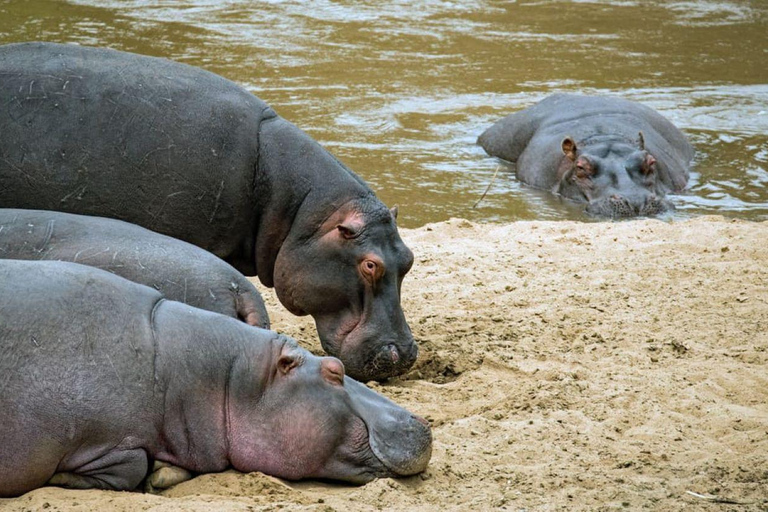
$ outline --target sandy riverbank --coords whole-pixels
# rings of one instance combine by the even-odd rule
[[[404,308],[422,351],[418,364],[406,378],[375,387],[406,407],[428,418],[434,426],[434,459],[425,475],[401,480],[380,480],[360,488],[314,483],[287,484],[258,474],[226,473],[199,477],[167,491],[164,496],[43,488],[13,500],[0,500],[0,510],[198,511],[289,510],[558,510],[598,509],[709,510],[768,510],[768,224],[707,217],[671,224],[653,220],[615,223],[530,222],[496,225],[454,220],[402,232],[416,256],[416,265],[404,282]],[[315,333],[311,320],[288,315],[269,291],[265,292],[274,327],[308,344]],[[714,505],[686,491],[743,502],[748,505]]]

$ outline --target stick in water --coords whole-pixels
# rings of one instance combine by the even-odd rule
[[[493,184],[494,183],[499,170],[500,170],[501,166],[497,166],[491,181],[487,187],[479,200],[473,205],[473,209],[477,207],[479,203],[483,200]]]

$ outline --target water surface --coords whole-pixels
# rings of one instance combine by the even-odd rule
[[[612,94],[639,101],[662,112],[687,134],[698,150],[689,190],[672,198],[678,208],[674,219],[710,213],[763,221],[768,215],[768,2],[743,0],[663,1],[518,1],[337,1],[153,0],[104,1],[0,0],[0,43],[39,40],[97,45],[169,58],[202,67],[238,82],[271,104],[282,115],[312,135],[369,182],[387,204],[400,206],[400,224],[409,227],[458,216],[476,220],[587,219],[582,207],[522,185],[515,179],[513,167],[489,157],[475,143],[477,136],[492,123],[555,92]],[[498,175],[484,200],[473,209],[498,167]]]

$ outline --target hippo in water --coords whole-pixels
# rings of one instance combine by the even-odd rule
[[[49,483],[74,488],[133,490],[147,477],[151,463],[157,461],[196,473],[217,472],[231,467],[244,472],[259,471],[286,479],[321,478],[363,483],[378,477],[413,475],[426,469],[431,453],[431,433],[428,423],[347,376],[339,359],[314,356],[283,335],[246,325],[235,319],[162,298],[159,292],[98,269],[68,262],[0,260],[0,390],[0,497],[16,496]]]
[[[545,189],[568,199],[587,203],[586,211],[591,214],[614,218],[655,215],[675,208],[665,195],[682,191],[687,183],[694,150],[683,134],[665,118],[648,107],[621,98],[556,94],[531,107],[503,118],[480,135],[478,142],[488,154],[516,163],[517,178],[523,182],[537,188]]]
[[[134,282],[155,288],[166,298],[240,319],[251,325],[269,329],[270,323],[262,297],[250,281],[223,260],[191,244],[118,220],[40,210],[0,209],[0,259],[71,261],[106,270]]]
[[[342,359],[350,376],[363,380],[380,379],[404,373],[415,362],[418,351],[400,305],[400,285],[414,258],[397,233],[396,210],[388,210],[361,179],[302,131],[279,116],[268,105],[233,82],[198,68],[162,59],[104,49],[46,43],[0,45],[0,207],[51,210],[120,219],[192,243],[219,256],[247,276],[257,276],[266,287],[274,287],[282,304],[295,315],[313,315],[324,350]]]

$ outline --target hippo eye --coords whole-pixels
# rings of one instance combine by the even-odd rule
[[[367,280],[373,284],[381,278],[384,272],[383,264],[371,258],[367,258],[360,263],[360,269],[362,274]]]
[[[593,173],[592,168],[586,162],[579,160],[576,164],[576,169],[575,174],[577,178],[582,179],[589,178]]]

